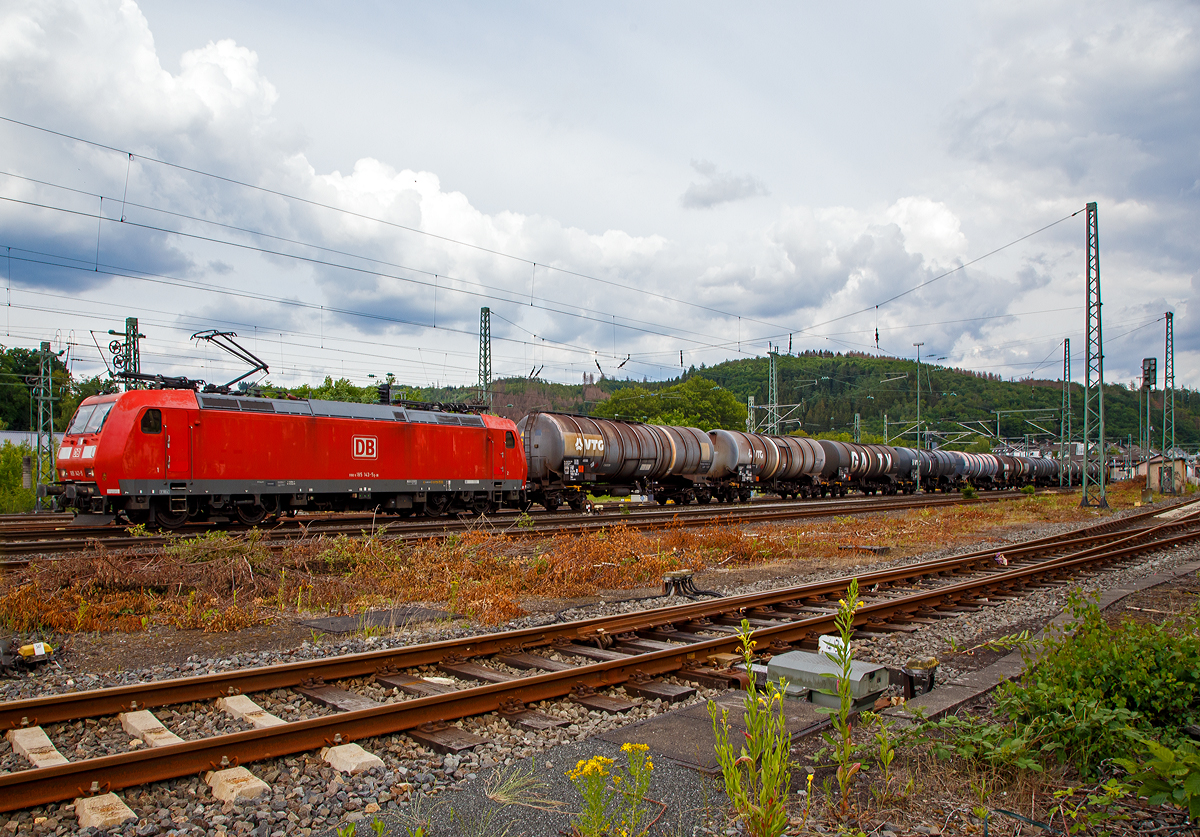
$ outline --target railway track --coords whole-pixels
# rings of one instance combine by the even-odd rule
[[[162,730],[163,745],[0,775],[0,812],[92,795],[201,772],[239,768],[263,760],[403,731],[433,748],[465,749],[485,742],[447,722],[498,710],[512,725],[554,725],[557,719],[526,708],[537,701],[572,700],[605,711],[621,711],[631,705],[603,690],[622,685],[628,694],[675,700],[687,690],[661,676],[717,687],[744,682],[742,672],[718,668],[712,661],[718,655],[736,651],[735,625],[745,618],[754,626],[760,649],[772,652],[815,645],[816,637],[833,630],[837,601],[851,579],[831,580],[740,596],[351,655],[0,703],[0,729],[32,731],[35,727],[49,734],[46,743],[52,751],[56,725],[121,714]],[[1067,583],[1068,579],[1200,538],[1200,509],[1157,521],[1161,508],[1005,547],[1006,567],[996,562],[995,549],[872,572],[858,576],[865,604],[854,617],[860,635],[871,637],[911,625],[953,617],[1014,598],[1030,590]],[[146,712],[163,705],[219,700],[227,711],[248,711],[266,726],[194,741],[177,740]],[[228,709],[248,696],[287,688],[335,709],[333,714],[287,723],[242,708]],[[352,678],[373,678],[407,696],[397,703],[381,704],[336,685]],[[429,680],[419,669],[433,666],[454,680]]]
[[[809,501],[804,503],[766,502],[729,507],[713,506],[659,506],[647,503],[626,513],[617,510],[588,514],[538,514],[518,523],[516,514],[457,519],[441,518],[413,520],[367,515],[340,516],[285,519],[272,526],[260,528],[269,547],[285,549],[290,542],[302,537],[371,534],[397,540],[417,540],[479,530],[521,535],[578,534],[596,531],[619,523],[638,529],[654,528],[669,523],[686,526],[701,526],[722,523],[735,524],[936,507],[1016,499],[1026,496],[1017,491],[988,492],[970,500],[957,495],[925,495]],[[136,536],[116,526],[74,526],[68,521],[55,524],[7,528],[0,524],[0,555],[9,556],[0,567],[26,565],[28,556],[65,554],[91,548],[161,547],[178,539],[216,530],[214,526],[194,526],[176,534]],[[246,531],[246,527],[230,527],[231,531]]]

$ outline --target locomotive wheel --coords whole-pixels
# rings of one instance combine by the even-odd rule
[[[172,511],[169,505],[170,501],[166,501],[155,508],[155,513],[156,523],[164,529],[173,530],[181,527],[188,521],[188,514],[186,510]]]
[[[468,505],[467,514],[471,516],[481,516],[487,513],[492,513],[496,511],[498,506],[485,498],[472,501],[472,503]]]
[[[444,494],[430,494],[426,502],[424,510],[425,515],[429,517],[439,517],[443,515],[449,504],[449,496]]]
[[[149,509],[126,509],[124,512],[126,519],[133,525],[146,524],[149,520]]]
[[[264,506],[257,504],[235,504],[235,515],[238,521],[249,526],[255,526],[261,523],[267,517],[267,511]]]

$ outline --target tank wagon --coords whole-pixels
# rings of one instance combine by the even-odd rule
[[[554,510],[565,504],[582,509],[588,492],[625,496],[631,493],[651,495],[661,504],[671,500],[679,504],[745,501],[754,490],[788,499],[817,496],[845,496],[851,489],[868,494],[914,493],[921,484],[921,456],[917,450],[881,445],[864,445],[791,436],[766,435],[719,429],[705,432],[697,428],[651,425],[634,422],[556,413],[532,413],[518,422],[529,470],[527,498]]]
[[[540,503],[553,512],[565,503],[574,509],[583,509],[589,492],[596,490],[616,496],[626,496],[633,492],[655,495],[662,504],[673,498],[677,503],[710,502],[715,495],[707,477],[714,464],[713,444],[708,434],[697,428],[666,426],[557,413],[529,413],[517,423],[527,467],[527,501]]]
[[[196,393],[192,390],[137,390],[85,399],[67,429],[56,462],[58,482],[44,488],[58,508],[105,515],[122,515],[133,523],[146,522],[169,528],[219,515],[255,525],[269,515],[308,510],[376,509],[401,515],[464,512],[480,513],[522,500],[526,474],[525,454],[517,442],[517,426],[499,417],[391,405],[255,398]]]

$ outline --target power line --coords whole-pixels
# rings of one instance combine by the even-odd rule
[[[69,209],[0,195],[3,201],[122,225],[250,251],[265,255],[291,259],[320,267],[329,267],[380,278],[389,278],[433,289],[476,297],[495,302],[525,305],[517,300],[493,296],[483,292],[465,289],[390,273],[353,266],[247,244],[130,221],[107,218],[101,214]],[[674,340],[680,340],[700,346],[705,345],[702,341],[628,324],[632,322],[642,322],[646,325],[660,325],[623,317],[622,328]],[[531,307],[604,325],[610,325],[610,320],[560,309],[541,304],[532,304]],[[417,268],[398,266],[403,270],[458,282],[467,281]],[[506,289],[494,288],[477,283],[472,283],[496,293],[514,294]],[[688,334],[696,334],[677,329]]]
[[[1013,246],[1057,225],[1073,217],[1084,210],[1081,209],[1005,244],[917,285],[880,302],[815,324],[809,327],[757,338],[759,340],[779,340],[792,333],[806,334],[811,337],[830,337],[811,331],[817,328],[874,310],[934,283]],[[728,348],[735,344],[731,342],[717,345],[722,348]]]
[[[120,149],[101,143],[6,117],[0,115],[0,120],[123,155],[130,160],[135,158],[283,198],[443,241],[545,269],[674,302],[732,318],[737,315],[687,300],[571,270],[557,267],[476,244],[471,243],[317,201],[164,160]],[[783,328],[776,324],[745,316],[747,320],[775,328]]]
[[[160,165],[290,200],[403,230],[534,266],[539,264],[529,259],[494,249],[456,239],[328,204],[209,172],[149,156],[138,154],[101,143],[6,117],[0,115],[0,120],[20,126],[123,155],[130,161],[135,157]],[[803,328],[791,330],[808,336],[822,338],[849,347],[860,345],[869,349],[865,344],[857,344],[836,340],[832,336],[813,333],[813,329],[849,318],[881,307],[928,286],[1051,228],[1075,216],[1077,212],[1055,221],[914,286],[873,305]],[[122,217],[120,223],[170,235],[178,235],[202,241],[254,251],[266,255],[272,255],[375,276],[394,279],[430,287],[430,283],[403,276],[398,276],[293,254],[165,228],[128,221]],[[128,203],[122,198],[123,204],[194,221],[213,225],[250,235],[254,235],[324,251],[426,275],[435,275],[430,271],[399,265],[382,260],[292,239],[276,236],[247,228],[217,222],[147,205]],[[542,263],[541,267],[560,273],[636,292],[710,312],[731,319],[735,317],[775,328],[784,328],[776,324],[750,317],[742,317],[723,310],[648,290],[641,287],[627,285],[588,274]],[[697,348],[693,350],[731,350],[736,342],[708,344],[675,334],[667,334],[660,331],[622,324],[627,328],[652,335],[695,344]],[[3,198],[13,202],[110,222],[115,220],[103,216],[102,212],[94,214],[9,198]],[[600,324],[609,324],[606,320],[562,310],[544,305],[534,306],[551,313],[570,316]],[[10,174],[11,176],[48,186],[103,199],[104,196],[36,179]],[[424,323],[418,323],[390,317],[393,322],[425,328],[438,328]],[[480,293],[455,287],[444,288],[456,293],[493,298]],[[635,322],[669,329],[673,327],[622,317],[627,322]],[[475,281],[477,287],[486,288],[497,293],[516,294],[506,289],[493,289]],[[640,359],[668,353],[664,351],[639,353]],[[1021,315],[994,315],[987,317],[969,318],[978,320]],[[359,312],[337,311],[357,316],[372,316]],[[517,303],[515,299],[499,299],[510,304]],[[782,333],[768,336],[772,339],[781,339]],[[444,329],[452,332],[467,333],[459,329]],[[696,334],[680,329],[672,329],[687,334]],[[575,351],[592,351],[575,346]],[[567,305],[562,302],[551,300],[556,305]],[[647,360],[640,360],[634,362],[647,364]],[[663,368],[668,368],[660,364],[648,363]],[[569,344],[555,344],[563,348]],[[751,340],[738,340],[738,344]],[[237,293],[230,291],[222,291],[226,293]],[[373,317],[377,319],[390,319],[379,317]],[[765,338],[759,337],[753,340],[760,340]],[[100,267],[97,259],[95,266]],[[141,277],[127,276],[133,279]],[[431,287],[439,288],[436,284]],[[462,282],[467,280],[453,280]]]
[[[476,280],[463,279],[348,251],[239,226],[133,202],[123,202],[123,206],[139,208],[194,222],[316,250],[433,277],[472,284],[491,291],[517,296],[518,292],[485,284]],[[124,225],[195,238],[205,241],[230,246],[257,249],[250,246],[224,240],[211,238],[134,222],[123,215],[118,221]],[[108,196],[8,172],[0,171],[1,175],[102,200]],[[38,208],[69,213],[111,222],[119,222],[115,219],[18,199],[0,197],[11,202],[22,203]],[[671,329],[672,326],[621,316],[622,322],[631,322]],[[578,316],[568,311],[563,311],[530,302],[529,306],[557,313]],[[430,287],[429,283],[389,274],[374,274],[424,285]],[[258,250],[265,254],[305,259],[305,257],[265,250]],[[570,303],[553,299],[542,296],[541,301],[567,307]],[[352,270],[356,268],[329,262],[318,261],[319,265],[339,267]],[[437,290],[458,290],[451,287],[443,287],[435,281],[434,286]],[[674,330],[683,334],[696,334],[688,330],[675,328]],[[518,300],[503,300],[511,303]],[[615,319],[615,315],[607,315]],[[670,337],[676,335],[660,335]]]
[[[535,269],[540,264],[543,268],[621,288],[647,294],[662,299],[690,306],[731,318],[735,317],[775,328],[784,328],[776,324],[750,317],[744,317],[711,307],[698,304],[688,300],[673,297],[634,286],[629,286],[583,273],[540,263],[494,249],[448,237],[349,210],[265,187],[259,186],[235,179],[145,155],[137,155],[132,152],[94,141],[6,117],[0,115],[0,120],[88,145],[121,154],[130,160],[135,156],[147,161],[179,170],[184,171],[250,189],[358,218],[378,223],[477,250],[531,265]],[[801,333],[819,337],[824,335],[811,334],[812,329],[848,318],[881,307],[964,269],[969,266],[998,253],[1051,228],[1073,217],[1083,209],[1055,221],[990,251],[915,286],[868,307],[815,324],[806,328],[790,329],[782,333]],[[584,319],[602,322],[597,319],[546,308],[555,313],[562,313],[572,316],[580,316]],[[147,225],[141,225],[151,229],[168,233],[188,235]],[[244,246],[198,236],[193,236],[202,240],[208,240],[233,246]],[[775,334],[757,338],[758,340],[767,339],[781,339],[783,334]],[[710,345],[709,348],[729,348],[733,345],[732,341],[726,344]],[[387,263],[365,257],[352,255],[351,257],[367,259],[379,263]],[[680,339],[673,335],[664,335],[657,332],[647,331],[649,333]],[[415,281],[404,277],[389,277],[405,281]],[[429,272],[411,268],[403,268],[424,273]],[[271,255],[273,252],[264,249],[260,251]],[[154,211],[167,211],[153,208],[148,208]],[[347,266],[333,265],[353,270]],[[321,248],[317,245],[301,245]],[[461,293],[469,293],[458,289],[454,289]],[[749,341],[737,340],[738,344]],[[291,256],[302,260],[305,257]],[[263,234],[246,230],[252,234]],[[93,217],[98,217],[83,213],[78,213]],[[312,260],[318,263],[323,263],[318,260]],[[286,256],[290,254],[275,254]],[[385,276],[388,274],[373,274]],[[58,187],[68,189],[71,187]],[[205,219],[193,219],[203,221]],[[643,331],[643,329],[633,329]],[[52,207],[45,208],[56,209]]]

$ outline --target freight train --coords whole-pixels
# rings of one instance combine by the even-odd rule
[[[967,485],[985,489],[1058,484],[1058,461],[1046,458],[923,450],[731,431],[655,425],[547,412],[531,413],[519,422],[441,404],[370,404],[199,393],[191,389],[149,389],[87,398],[73,417],[56,458],[57,481],[38,489],[61,509],[177,529],[189,520],[234,519],[250,525],[299,510],[372,510],[399,515],[481,514],[503,507],[584,508],[589,494],[651,495],[660,505],[747,501],[754,491],[787,499],[846,495],[849,491],[886,494],[957,490]],[[1064,482],[1079,483],[1079,468],[1069,463]]]
[[[588,493],[622,496],[634,493],[653,496],[657,502],[678,504],[745,501],[755,492],[782,497],[845,496],[851,490],[870,495],[959,490],[968,485],[981,490],[1058,485],[1059,463],[1051,458],[904,448],[722,430],[703,431],[695,428],[654,425],[556,413],[532,413],[518,422],[527,464],[526,499],[554,510],[564,504],[582,509]],[[1079,465],[1068,461],[1063,483],[1078,485],[1081,475]],[[1090,478],[1099,479],[1098,467],[1094,465]]]

